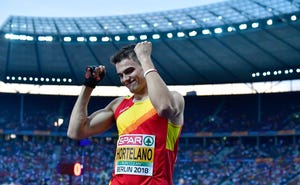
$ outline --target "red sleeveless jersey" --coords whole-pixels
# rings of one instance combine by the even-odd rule
[[[114,169],[110,183],[110,185],[172,185],[172,177],[174,169],[174,164],[176,159],[178,144],[178,140],[181,132],[182,126],[178,126],[170,122],[165,118],[159,116],[151,103],[149,98],[143,101],[133,103],[132,97],[126,97],[117,108],[115,112],[115,118],[119,135],[115,156]]]

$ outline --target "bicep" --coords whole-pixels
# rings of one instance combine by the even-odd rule
[[[114,114],[112,110],[108,109],[105,108],[95,112],[89,116],[88,115],[87,127],[88,125],[89,135],[91,135],[98,134],[104,132],[110,128],[113,125],[114,121]]]
[[[102,133],[106,131],[110,128],[111,128],[114,123],[115,123],[114,112],[115,108],[118,104],[119,103],[119,99],[116,99],[113,101],[104,108],[97,111],[88,116],[85,131],[89,136]]]

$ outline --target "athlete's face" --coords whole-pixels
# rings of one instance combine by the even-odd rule
[[[116,70],[118,75],[119,75],[121,83],[125,86],[133,93],[139,94],[144,92],[146,85],[146,81],[143,75],[143,70],[140,64],[139,64],[131,59],[123,59],[123,60],[116,64]]]

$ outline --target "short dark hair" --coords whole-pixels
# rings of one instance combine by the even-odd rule
[[[131,59],[139,63],[139,61],[134,50],[134,49],[136,45],[137,44],[131,44],[123,47],[115,54],[110,58],[111,63],[116,64],[123,60],[124,59]]]

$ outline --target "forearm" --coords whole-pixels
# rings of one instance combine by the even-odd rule
[[[161,116],[168,116],[173,109],[174,109],[175,101],[167,86],[161,77],[158,71],[154,71],[147,73],[145,76],[146,82],[147,80],[148,95],[153,105]],[[146,71],[150,69],[155,69],[150,57],[145,59],[143,60],[145,61],[141,61],[142,67],[144,71]]]
[[[141,42],[143,43],[138,43],[135,48],[136,55],[140,62],[142,67],[147,84],[148,95],[152,103],[156,110],[159,115],[167,118],[174,117],[177,113],[179,109],[179,105],[176,101],[173,95],[169,90],[167,86],[159,74],[155,69],[154,65],[151,59],[152,47],[152,46],[151,42]]]
[[[68,130],[68,136],[75,139],[83,137],[83,136],[80,135],[85,132],[82,131],[87,123],[87,117],[88,115],[87,108],[91,94],[93,89],[85,86],[83,86],[79,96],[78,97],[72,111],[70,118]]]

